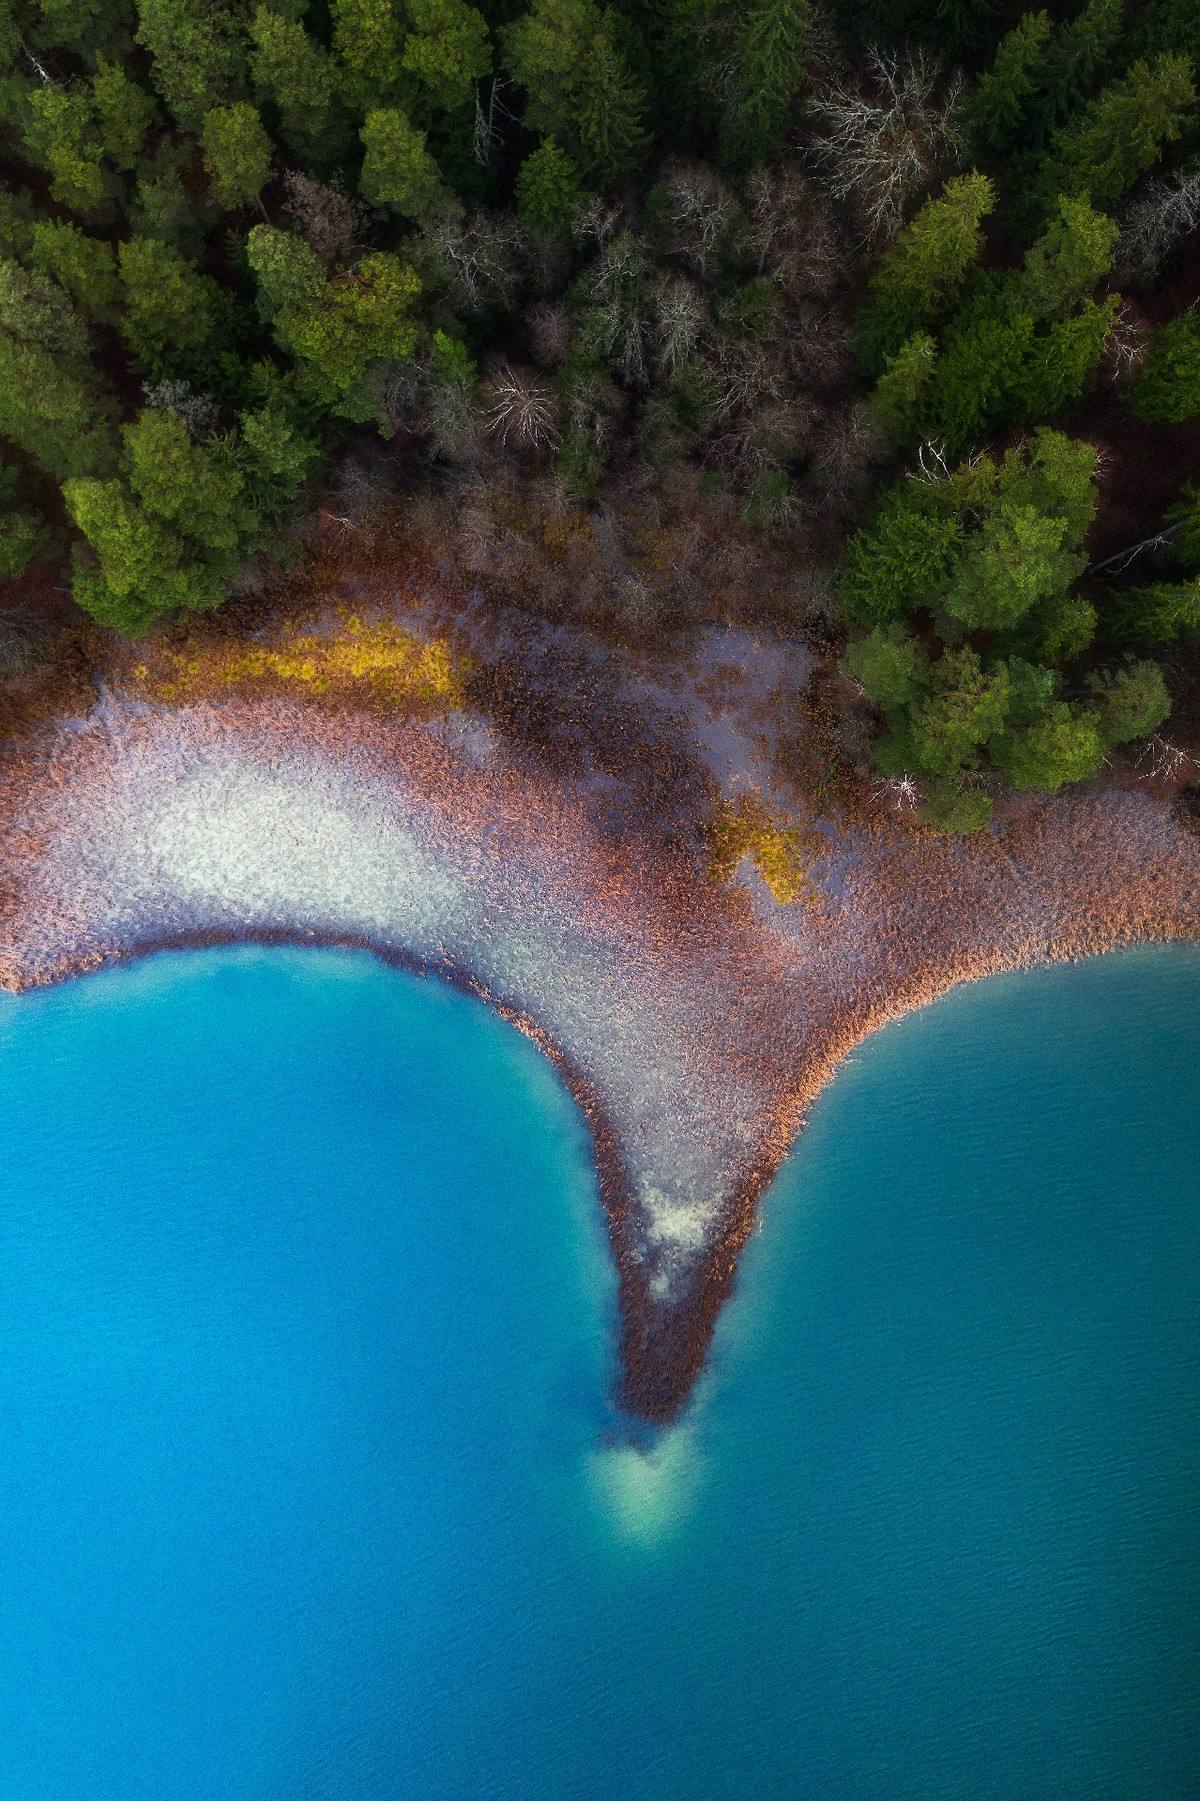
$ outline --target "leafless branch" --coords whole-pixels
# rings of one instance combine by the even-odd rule
[[[955,73],[942,88],[940,64],[924,52],[893,58],[872,50],[863,77],[835,76],[816,91],[808,109],[819,133],[808,153],[832,197],[851,206],[862,219],[868,239],[895,232],[910,198],[928,184],[939,167],[959,154],[962,140],[955,118],[963,78]]]

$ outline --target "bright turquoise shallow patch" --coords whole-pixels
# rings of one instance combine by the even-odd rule
[[[246,951],[167,958],[0,1004],[0,1798],[4,1801],[981,1801],[1190,1801],[1200,1752],[1200,1198],[1195,1101],[1200,1060],[1200,952],[1170,947],[982,985],[896,1025],[863,1049],[826,1095],[769,1203],[690,1420],[649,1453],[604,1447],[613,1295],[581,1122],[543,1059],[478,1005],[350,954]]]

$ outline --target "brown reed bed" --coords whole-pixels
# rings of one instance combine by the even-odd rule
[[[244,698],[254,675],[223,684],[221,705],[206,698],[216,650],[188,706],[117,707],[81,729],[44,728],[9,749],[0,783],[0,976],[15,989],[159,946],[239,941],[352,944],[467,987],[533,1038],[556,1065],[592,1128],[600,1189],[619,1279],[623,1402],[632,1413],[660,1424],[677,1417],[701,1368],[759,1206],[813,1099],[850,1050],[886,1022],[969,979],[1151,940],[1200,936],[1200,842],[1165,795],[1124,779],[1047,800],[1010,805],[995,835],[952,840],[900,822],[864,794],[851,812],[833,794],[819,834],[809,825],[781,845],[726,844],[718,876],[732,877],[731,848],[757,856],[760,875],[716,882],[701,831],[704,781],[679,779],[662,811],[645,801],[660,792],[641,766],[663,756],[686,768],[690,752],[644,736],[623,746],[601,788],[559,774],[505,730],[503,709],[477,726],[485,747],[458,749],[426,707],[333,706],[305,680],[279,676],[288,697]],[[367,836],[400,821],[428,862],[470,898],[464,918],[353,920],[353,879],[331,899],[306,862],[278,861],[279,880],[297,889],[266,907],[248,877],[215,902],[143,858],[138,834],[169,824],[169,796],[212,779],[218,812],[227,768],[261,781],[261,857],[287,836],[271,813],[275,780],[306,781],[309,810],[327,807],[330,780],[383,808]],[[646,1193],[659,1185],[668,1223],[692,1206],[700,1237],[665,1241]],[[362,837],[336,821],[314,860],[359,856]],[[799,858],[784,884],[770,880],[773,854]],[[174,825],[177,863],[200,825]],[[786,830],[749,808],[750,834]],[[527,966],[510,952],[516,943],[541,946]]]

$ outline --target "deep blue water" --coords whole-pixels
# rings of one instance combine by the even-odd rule
[[[613,1294],[581,1119],[534,1047],[473,1002],[351,954],[252,950],[170,956],[0,1004],[0,1796],[3,1801],[1089,1801],[1181,1801],[1200,1794],[1200,1186],[1196,1103],[1200,1053],[1200,951],[1167,947],[984,984],[891,1027],[859,1052],[827,1093],[768,1203],[692,1413],[650,1453],[607,1447]]]

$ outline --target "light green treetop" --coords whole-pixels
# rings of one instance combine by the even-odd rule
[[[518,212],[523,222],[532,229],[566,240],[570,237],[576,211],[583,197],[583,190],[574,164],[552,138],[548,138],[524,160],[517,178],[515,195]]]
[[[154,99],[130,77],[122,65],[100,56],[92,80],[93,100],[104,152],[115,168],[121,171],[131,170],[135,166],[156,111]]]
[[[137,40],[152,57],[154,82],[174,117],[186,131],[199,131],[206,113],[218,104],[238,97],[245,60],[240,11],[215,0],[139,0]]]
[[[880,258],[871,284],[879,293],[914,297],[923,313],[933,313],[955,297],[983,249],[982,221],[993,209],[995,202],[991,181],[975,171],[948,181],[941,195],[927,202]]]
[[[214,108],[205,115],[201,136],[204,163],[214,198],[224,211],[253,203],[271,177],[272,145],[256,109],[246,101]]]
[[[251,70],[256,90],[278,108],[281,137],[301,156],[323,161],[328,150],[335,89],[335,67],[327,52],[316,43],[299,20],[291,19],[267,6],[259,4],[249,24],[252,43]]]
[[[1150,421],[1181,422],[1200,415],[1200,307],[1194,307],[1160,327],[1154,336],[1147,361],[1132,387],[1131,402],[1139,416]]]
[[[360,191],[368,203],[390,207],[409,217],[423,219],[442,209],[448,200],[435,162],[426,149],[426,134],[413,126],[406,113],[397,108],[375,110],[367,114],[361,133],[365,153],[360,179]]]
[[[369,364],[381,360],[411,360],[419,329],[412,310],[421,286],[417,275],[390,253],[377,252],[364,257],[354,272],[336,276],[325,284],[319,295],[299,307],[285,307],[274,322],[280,343],[297,359],[299,380],[316,399],[344,417],[363,422],[378,417],[378,409],[363,385]]]
[[[523,120],[528,128],[573,146],[576,138],[576,105],[590,48],[600,28],[600,12],[592,0],[534,0],[531,8],[501,33],[508,73],[529,95]]]
[[[214,322],[208,291],[194,264],[167,243],[144,237],[135,237],[119,246],[118,258],[125,299],[122,331],[133,354],[147,373],[155,377],[162,373],[164,357],[172,350],[196,350],[212,336]]]
[[[1086,198],[1059,197],[1056,217],[1026,254],[1024,269],[1012,285],[1009,297],[1009,312],[1026,313],[1036,320],[1066,318],[1111,268],[1120,230],[1115,221],[1094,209]]]
[[[480,12],[464,0],[409,0],[410,32],[404,43],[402,67],[424,85],[436,107],[451,108],[469,99],[474,84],[490,73],[491,52],[486,21]]]
[[[103,146],[97,123],[90,83],[78,81],[65,87],[45,86],[35,89],[29,97],[29,116],[24,142],[30,155],[49,170],[52,176],[51,195],[61,204],[85,216],[102,213],[111,201],[110,187],[101,165]]]
[[[108,243],[89,236],[73,223],[41,219],[34,224],[29,259],[31,266],[55,280],[86,315],[110,324],[117,317],[122,289],[118,279],[114,252]]]
[[[921,646],[896,622],[889,627],[877,628],[848,647],[840,666],[843,673],[858,683],[867,697],[887,713],[905,707],[916,699],[927,671],[927,659]]]
[[[296,234],[268,225],[256,225],[247,236],[247,261],[257,281],[260,313],[269,320],[286,309],[301,310],[323,292],[327,276],[321,261],[305,240]]]

